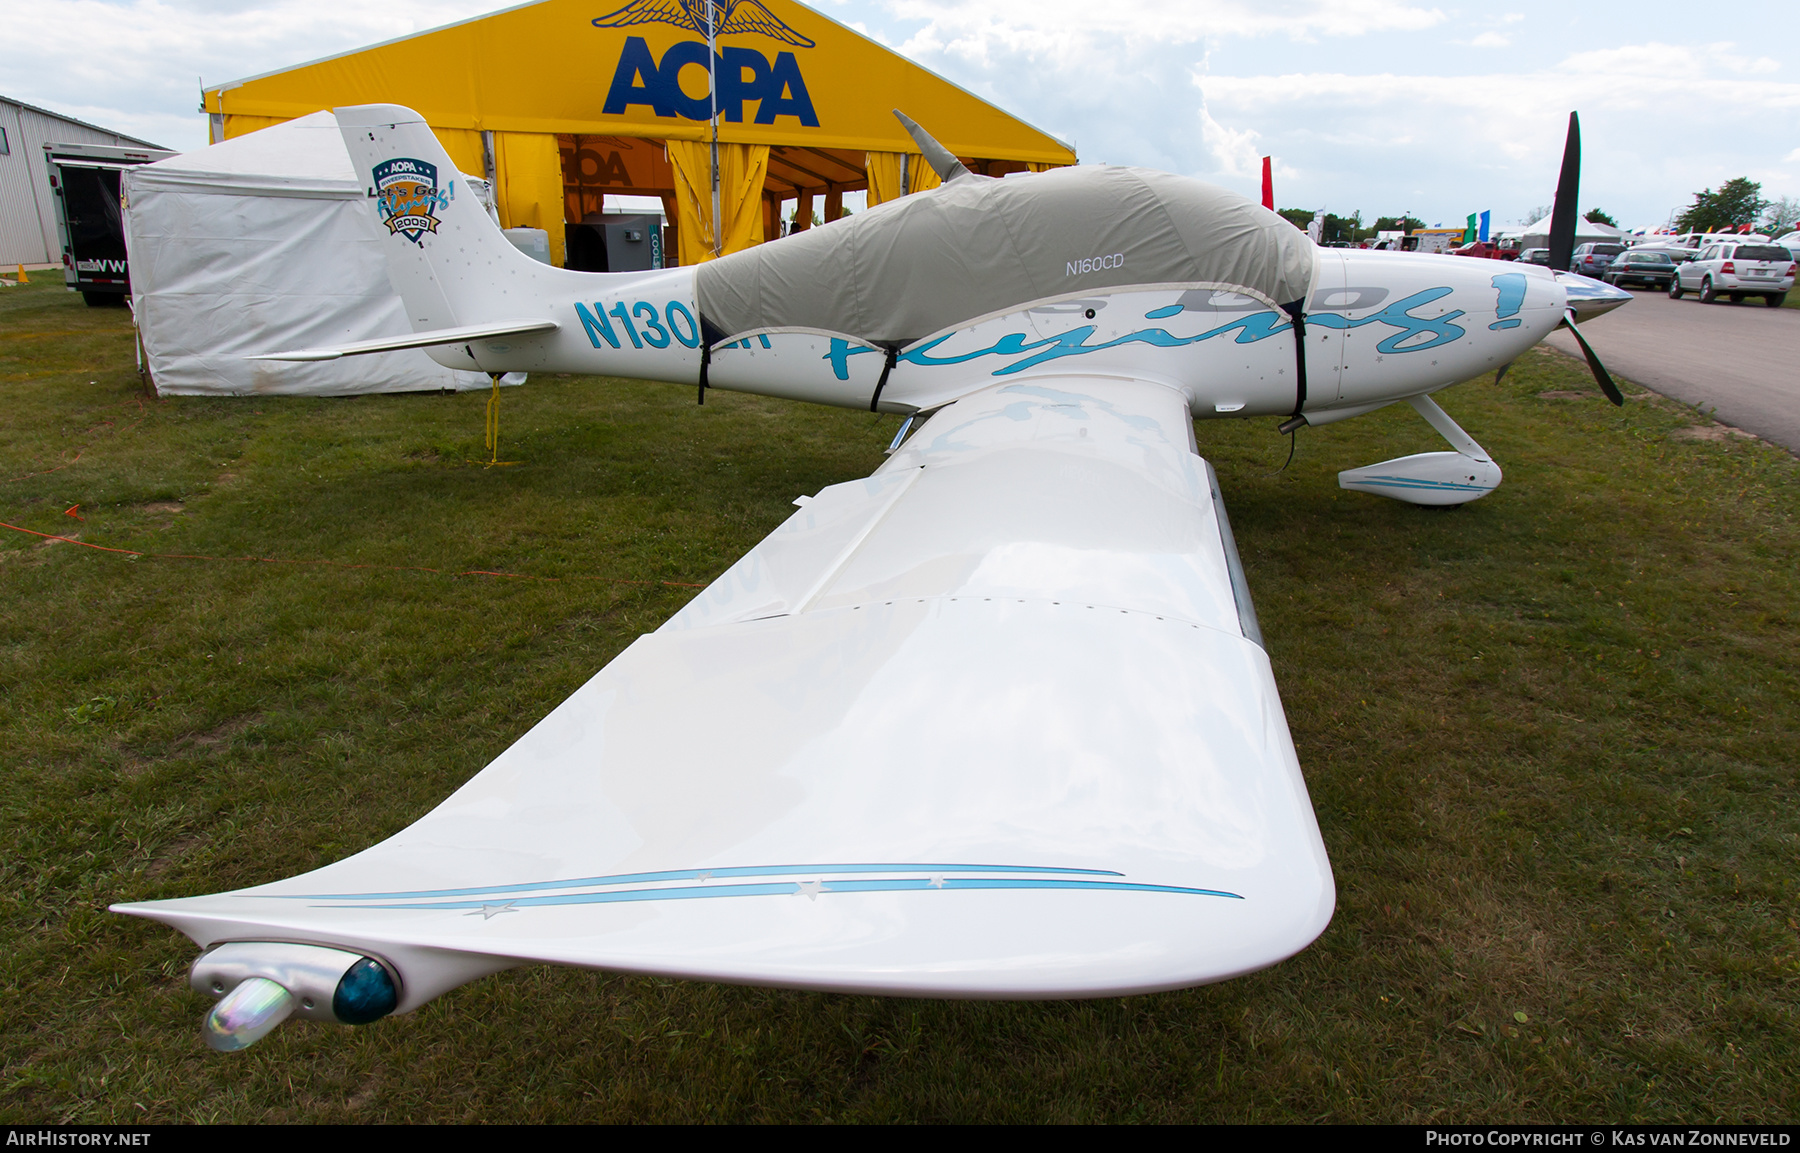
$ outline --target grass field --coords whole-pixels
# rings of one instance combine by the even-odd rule
[[[503,400],[504,469],[482,469],[482,395],[156,401],[139,392],[127,315],[39,284],[0,291],[0,522],[114,548],[249,561],[139,558],[0,531],[0,1119],[107,1121],[1073,1120],[1078,1121],[1793,1121],[1800,1112],[1800,831],[1795,618],[1800,462],[1640,393],[1621,411],[1599,401],[1580,367],[1547,351],[1441,398],[1508,471],[1495,496],[1442,513],[1336,489],[1335,470],[1441,445],[1405,407],[1303,433],[1291,468],[1270,421],[1201,423],[1198,440],[1218,468],[1340,891],[1336,919],[1315,946],[1270,971],[1195,991],[1080,1003],[957,1003],[794,993],[531,968],[464,986],[414,1014],[355,1031],[291,1023],[245,1054],[211,1055],[196,1034],[206,1002],[185,987],[194,947],[169,929],[105,913],[106,904],[242,887],[324,864],[401,829],[475,772],[640,633],[651,630],[788,514],[792,497],[874,469],[895,419],[717,393],[699,410],[686,387],[539,377]]]

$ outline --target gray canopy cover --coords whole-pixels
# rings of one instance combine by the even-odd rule
[[[843,334],[872,344],[902,345],[952,329],[974,319],[1047,298],[1146,284],[1204,286],[1244,293],[1274,306],[1305,299],[1314,272],[1313,246],[1305,234],[1260,205],[1200,181],[1139,168],[1080,166],[1003,179],[962,175],[935,189],[902,197],[857,215],[703,264],[697,270],[697,302],[710,327],[727,336],[765,329],[800,328]]]

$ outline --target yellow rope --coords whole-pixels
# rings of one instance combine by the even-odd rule
[[[499,390],[500,374],[490,373],[492,386],[486,409],[486,446],[490,452],[489,467],[498,464],[499,408],[500,395]]]
[[[503,373],[489,373],[492,386],[487,404],[485,428],[485,444],[490,454],[490,460],[484,463],[484,467],[503,467],[518,464],[518,461],[499,461],[498,456],[499,434],[500,383]]]

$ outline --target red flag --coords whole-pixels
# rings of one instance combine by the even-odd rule
[[[1272,176],[1272,157],[1266,155],[1262,160],[1262,205],[1273,212],[1274,204]]]

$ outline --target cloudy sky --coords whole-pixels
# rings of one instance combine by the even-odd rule
[[[1523,0],[1482,6],[1412,0],[813,0],[815,6],[1077,146],[1083,161],[1138,164],[1189,174],[1256,195],[1262,154],[1275,156],[1278,204],[1378,215],[1408,211],[1434,225],[1490,208],[1497,223],[1514,221],[1551,199],[1568,110],[1581,111],[1585,149],[1582,208],[1603,207],[1629,226],[1659,226],[1697,190],[1742,175],[1762,182],[1765,195],[1800,197],[1800,3],[1758,0],[1713,10],[1693,3]],[[0,92],[180,149],[205,143],[204,118],[197,114],[199,84],[240,78],[494,10],[492,0],[444,0],[420,7],[376,5],[363,0],[11,0]]]

